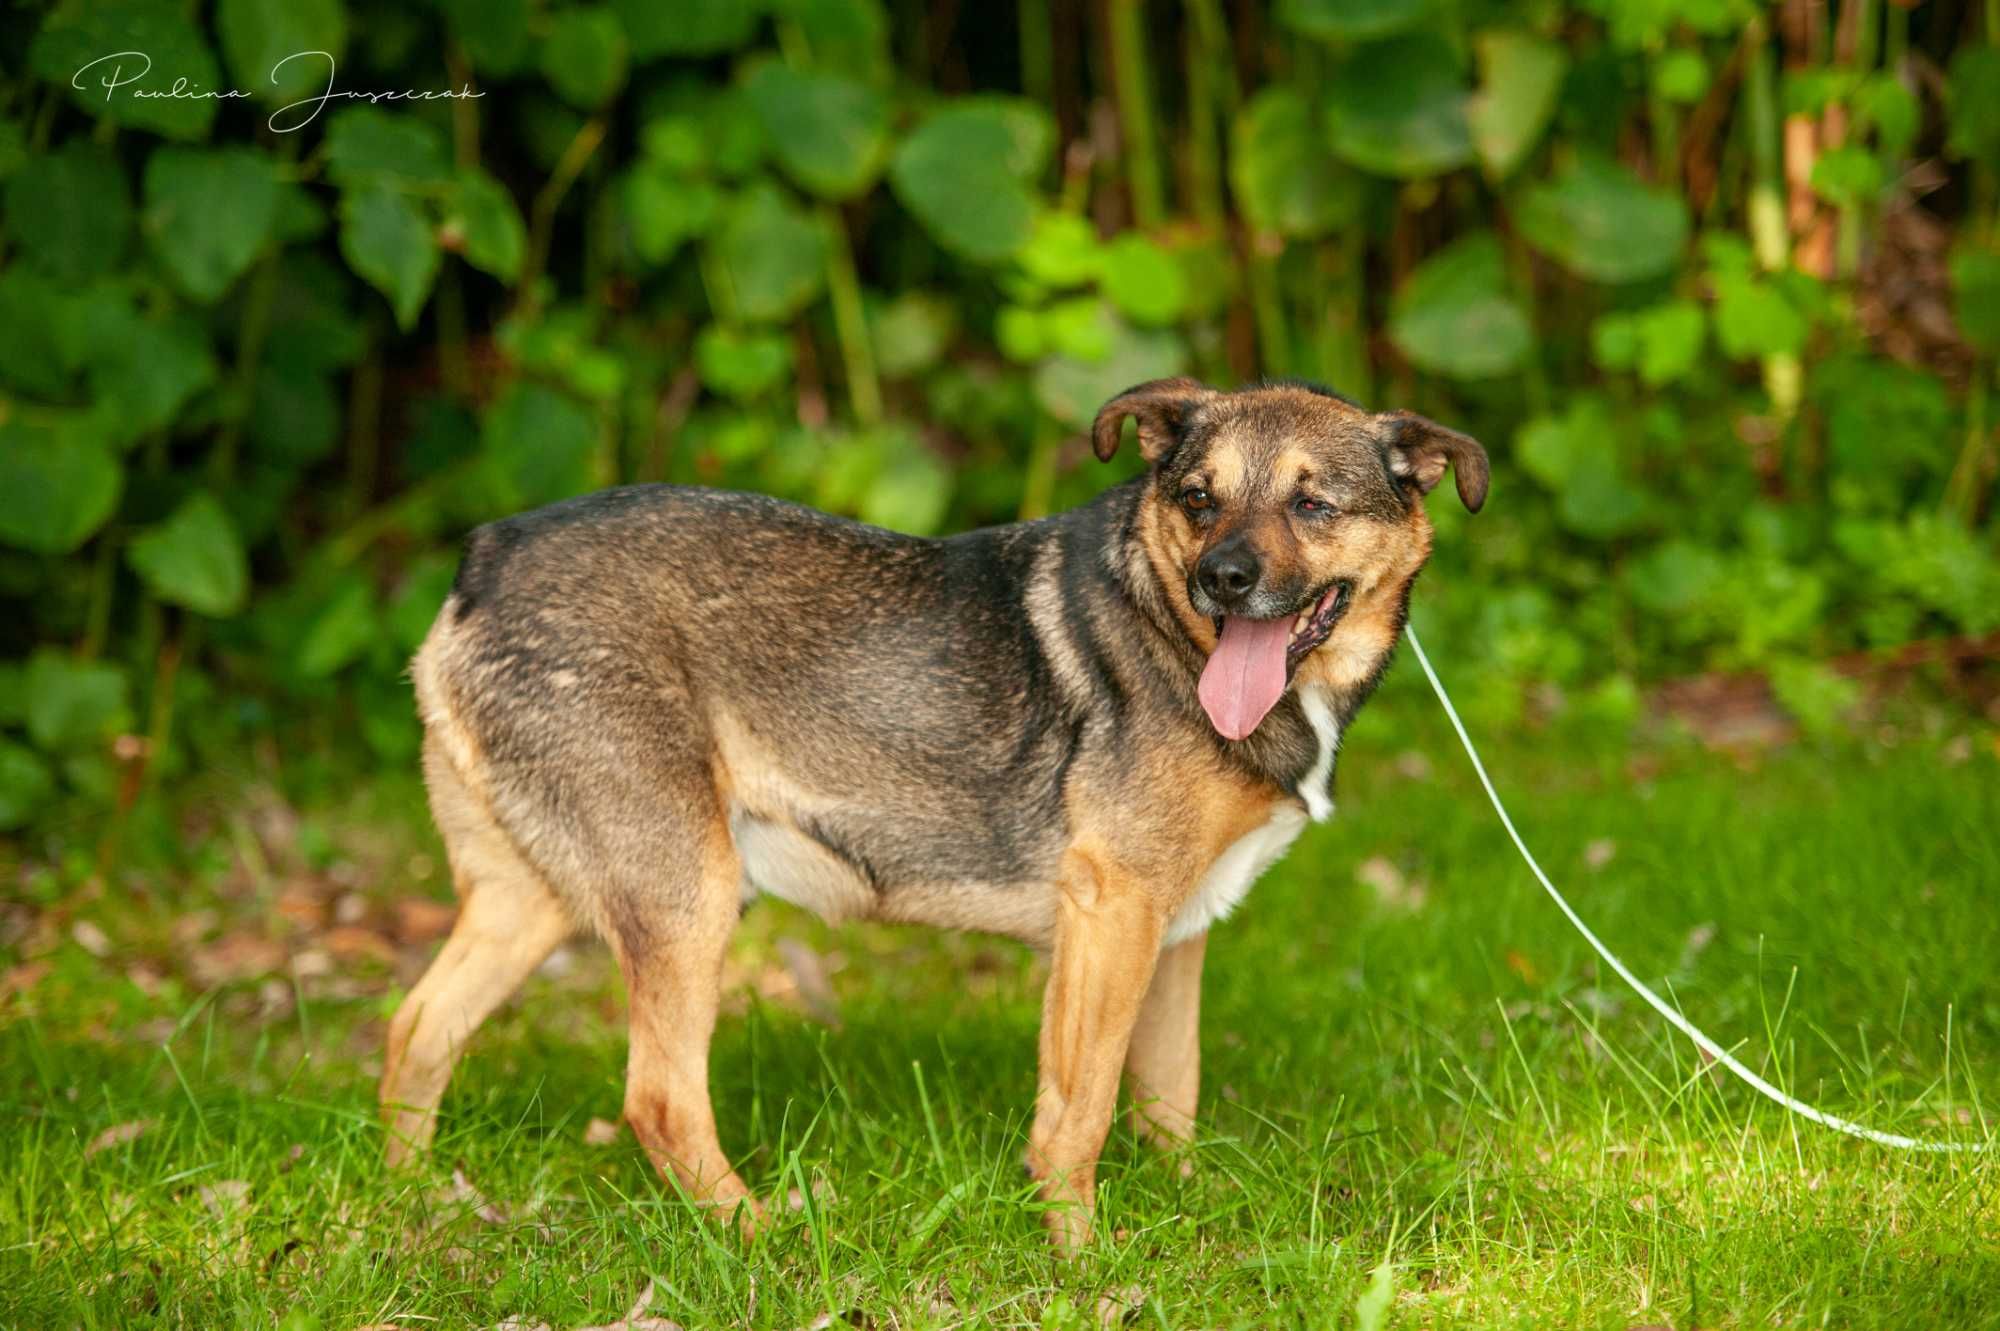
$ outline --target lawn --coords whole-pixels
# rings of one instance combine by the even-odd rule
[[[622,991],[599,948],[568,949],[481,1033],[453,1085],[432,1163],[405,1175],[382,1170],[372,1101],[384,1018],[429,953],[447,889],[408,772],[354,773],[277,752],[189,784],[168,825],[127,829],[186,848],[171,868],[132,852],[106,885],[83,853],[11,873],[0,947],[0,1327],[575,1327],[618,1320],[650,1284],[649,1314],[696,1327],[1096,1326],[1101,1317],[1147,1326],[2000,1326],[2000,1165],[1993,1156],[1901,1155],[1795,1121],[1714,1072],[1604,973],[1519,865],[1407,662],[1343,753],[1338,817],[1308,834],[1211,944],[1205,1005],[1203,1137],[1179,1162],[1142,1153],[1120,1125],[1105,1153],[1097,1245],[1070,1266],[1049,1254],[1019,1162],[1031,1103],[1040,963],[1012,944],[877,928],[832,929],[771,903],[745,920],[713,1066],[722,1137],[754,1187],[794,1204],[748,1246],[660,1185],[617,1118],[623,1065]],[[1828,1109],[1913,1135],[1993,1139],[2000,1059],[2000,747],[1990,725],[1915,706],[1865,737],[1724,756],[1672,737],[1622,743],[1485,727],[1493,771],[1536,851],[1613,947],[1764,1073]]]

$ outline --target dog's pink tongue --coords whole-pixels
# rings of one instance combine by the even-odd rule
[[[1219,639],[1200,677],[1197,695],[1217,731],[1227,739],[1238,740],[1250,734],[1282,696],[1286,682],[1286,658],[1290,635],[1290,619],[1255,620],[1239,616],[1227,616]]]

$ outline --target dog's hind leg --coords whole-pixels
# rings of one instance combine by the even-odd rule
[[[1200,1078],[1199,1031],[1200,987],[1207,934],[1202,934],[1162,950],[1134,1030],[1124,1066],[1132,1103],[1131,1124],[1136,1135],[1150,1146],[1169,1151],[1193,1141]]]
[[[630,1008],[625,1117],[656,1167],[697,1202],[728,1210],[747,1203],[750,1223],[762,1213],[722,1151],[709,1092],[708,1067],[710,1044],[719,1006],[722,967],[727,946],[740,914],[741,860],[719,816],[702,831],[700,843],[671,867],[673,879],[648,893],[652,906],[608,911],[607,929],[628,985]]]
[[[427,1149],[435,1130],[436,1112],[460,1052],[476,1029],[575,928],[569,913],[435,750],[425,753],[433,809],[443,835],[461,902],[454,929],[430,967],[401,1004],[390,1025],[379,1097],[388,1133],[385,1157],[394,1166]]]

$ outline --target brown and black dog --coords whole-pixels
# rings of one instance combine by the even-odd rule
[[[626,1117],[656,1165],[698,1201],[757,1208],[718,1142],[706,1067],[726,943],[748,899],[766,892],[833,918],[903,921],[1011,935],[1051,953],[1029,1154],[1059,1247],[1087,1238],[1096,1166],[1125,1072],[1140,1136],[1166,1147],[1191,1139],[1197,1100],[1199,980],[1206,937],[1311,818],[1328,816],[1338,738],[1384,671],[1432,537],[1422,500],[1450,466],[1468,509],[1484,502],[1489,464],[1476,441],[1407,412],[1376,414],[1308,383],[1272,382],[1228,393],[1172,378],[1139,385],[1104,405],[1093,426],[1095,453],[1109,460],[1131,416],[1149,472],[1061,516],[936,540],[907,537],[757,496],[662,486],[611,489],[490,525],[472,533],[454,588],[413,665],[430,797],[462,906],[450,940],[391,1022],[382,1088],[392,1162],[425,1148],[453,1063],[473,1030],[564,940],[585,929],[608,939],[630,989]]]

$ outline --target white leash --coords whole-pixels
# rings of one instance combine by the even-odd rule
[[[1594,934],[1546,875],[1516,829],[1444,687],[1421,647],[1413,625],[1406,625],[1405,633],[1420,665],[1451,722],[1496,813],[1523,859],[1552,900],[1598,955],[1664,1019],[1753,1089],[1795,1114],[1840,1132],[1892,1148],[1935,1153],[1984,1151],[1991,1149],[1990,1143],[1927,1141],[1882,1131],[1834,1116],[1796,1099],[1758,1075],[1684,1017],[1642,981]]]

